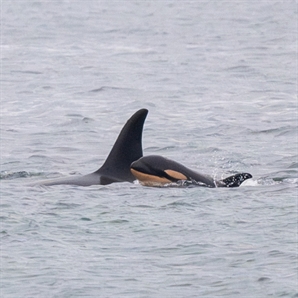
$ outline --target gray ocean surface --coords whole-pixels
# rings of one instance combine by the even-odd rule
[[[0,297],[274,297],[298,297],[298,187],[297,18],[297,1],[236,0],[232,1],[112,1],[30,1],[1,1],[1,183],[0,218],[1,252]],[[29,183],[45,179],[94,172],[103,163],[124,124],[131,115],[141,107],[149,110],[143,133],[144,155],[157,154],[173,159],[197,171],[211,175],[218,179],[240,172],[250,172],[254,177],[236,189],[179,188],[148,188],[136,183],[118,183],[105,186],[77,187],[73,186],[27,187]]]

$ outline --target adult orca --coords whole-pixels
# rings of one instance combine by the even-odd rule
[[[41,181],[30,185],[41,185],[46,186],[66,184],[71,185],[85,186],[96,185],[106,185],[115,182],[133,182],[135,179],[130,170],[130,166],[133,161],[137,160],[143,156],[142,143],[142,134],[144,122],[148,113],[148,109],[141,109],[131,116],[122,129],[104,164],[95,172],[82,176],[73,176],[55,179]]]
[[[173,183],[177,183],[180,185],[190,185],[203,186],[212,188],[219,187],[236,187],[240,186],[242,182],[252,177],[252,175],[248,173],[240,173],[226,178],[222,180],[215,180],[210,176],[201,174],[190,169],[175,161],[156,155],[142,157],[131,164],[131,173],[139,180],[142,185],[149,186],[161,186]]]

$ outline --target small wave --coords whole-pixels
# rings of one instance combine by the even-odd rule
[[[101,86],[101,87],[90,90],[89,91],[89,92],[94,93],[105,91],[112,90],[130,90],[130,88],[126,88],[113,86]]]
[[[287,168],[291,169],[298,168],[298,162],[294,162]]]
[[[274,135],[275,137],[286,136],[296,136],[297,131],[296,133],[297,128],[295,126],[291,126],[290,125],[286,126],[278,127],[274,128],[271,128],[259,130],[250,130],[250,133],[254,135],[264,134],[265,135]]]
[[[288,178],[284,179],[285,184],[286,183],[293,184],[298,184],[298,178]]]
[[[274,177],[262,177],[256,180],[248,180],[244,182],[247,182],[243,185],[248,186],[266,186],[282,184],[291,184],[293,185],[298,184],[298,178],[296,177],[291,177],[282,175],[278,175]]]
[[[43,74],[42,72],[33,70],[27,70],[23,71],[17,70],[12,70],[11,73],[16,73],[25,74],[29,74],[38,75]]]
[[[17,172],[1,172],[0,175],[0,180],[10,180],[22,178],[25,178],[39,176],[43,175],[40,173],[32,173],[25,171],[19,171]]]
[[[25,178],[30,176],[30,174],[28,172],[24,171],[18,171],[20,172],[6,173],[8,172],[0,173],[0,180],[7,180],[21,178]]]

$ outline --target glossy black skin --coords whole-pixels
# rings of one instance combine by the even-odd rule
[[[135,179],[130,170],[130,166],[132,162],[138,159],[143,156],[142,142],[142,138],[143,126],[148,113],[148,109],[141,109],[134,114],[127,122],[121,131],[114,145],[105,162],[95,173],[111,179],[111,183],[121,181],[133,182]],[[100,183],[103,184],[110,184],[108,183]]]
[[[148,113],[148,109],[141,109],[131,116],[122,129],[104,164],[99,169],[93,173],[82,176],[73,176],[55,179],[41,181],[30,185],[32,186],[37,185],[42,185],[46,186],[66,184],[70,185],[87,186],[100,184],[105,185],[115,182],[133,182],[135,179],[130,170],[131,163],[143,156],[142,139],[143,125]]]
[[[139,172],[150,175],[165,178],[173,182],[177,182],[181,180],[171,176],[164,171],[171,170],[180,173],[185,176],[189,182],[193,185],[209,187],[213,188],[216,187],[236,187],[240,186],[242,182],[252,177],[252,175],[248,173],[243,173],[234,175],[229,177],[222,180],[215,181],[211,176],[201,174],[190,169],[175,161],[156,155],[152,155],[143,157],[136,161],[131,164],[131,168]]]

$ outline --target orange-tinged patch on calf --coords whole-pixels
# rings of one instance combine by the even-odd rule
[[[181,173],[173,170],[165,170],[164,172],[168,174],[169,176],[175,178],[173,179],[182,180],[187,180],[187,177]]]
[[[171,182],[171,181],[163,177],[147,174],[140,172],[131,168],[131,171],[134,176],[139,180],[142,185],[147,186],[161,186]]]

